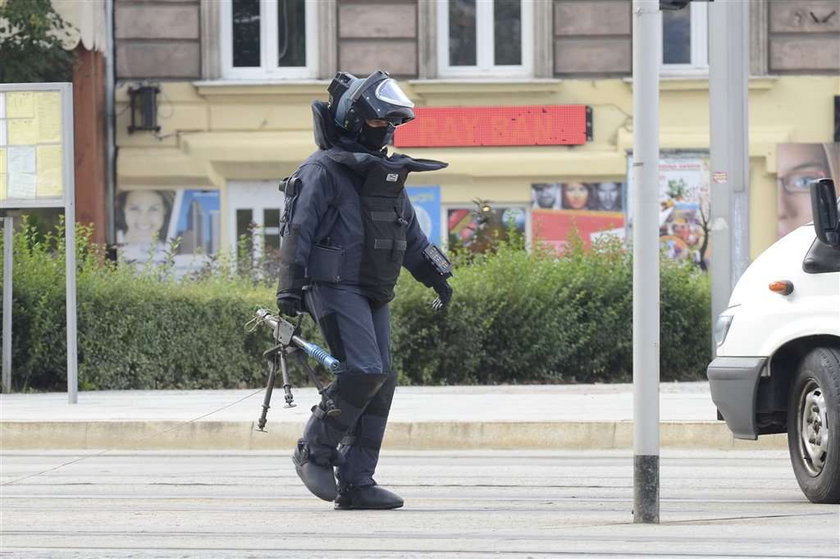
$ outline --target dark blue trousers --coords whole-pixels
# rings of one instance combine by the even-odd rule
[[[331,418],[315,410],[304,431],[302,442],[310,447],[310,455],[315,462],[335,465],[340,488],[350,486],[364,486],[372,484],[396,383],[396,374],[391,370],[390,355],[390,313],[387,305],[373,307],[368,299],[351,286],[314,284],[306,294],[307,308],[315,319],[333,355],[344,363],[344,370],[326,390],[342,413]]]

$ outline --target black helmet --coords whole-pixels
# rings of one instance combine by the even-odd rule
[[[385,120],[395,127],[414,119],[413,103],[405,94],[396,82],[385,71],[379,70],[362,79],[345,72],[338,72],[328,87],[330,111],[339,130],[345,132],[352,138],[358,137],[366,120],[372,119]]]

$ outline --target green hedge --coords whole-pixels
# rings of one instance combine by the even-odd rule
[[[619,245],[607,243],[587,252],[578,246],[562,259],[540,253],[530,254],[508,245],[459,265],[451,282],[456,294],[448,311],[435,315],[429,306],[433,293],[403,273],[392,308],[392,358],[403,384],[470,384],[559,382],[626,382],[632,377],[632,274],[630,258]],[[257,306],[273,307],[273,282],[261,282],[218,271],[230,268],[220,263],[215,272],[176,282],[162,269],[137,270],[108,263],[98,248],[87,242],[83,228],[78,245],[78,328],[79,380],[81,389],[218,388],[257,387],[266,381],[261,352],[271,346],[267,328],[248,333],[243,328]],[[66,387],[64,267],[61,235],[41,237],[27,224],[15,239],[13,377],[15,390],[62,390]],[[663,380],[701,379],[709,357],[709,294],[707,277],[693,268],[662,261],[662,324],[661,375]],[[323,343],[308,320],[305,335],[318,343]],[[303,385],[306,376],[295,370],[292,381]]]
[[[632,378],[632,259],[619,242],[604,242],[586,251],[576,242],[564,258],[538,252],[531,254],[503,244],[495,254],[474,259],[469,266],[460,266],[451,282],[456,294],[445,318],[436,318],[428,307],[429,292],[415,282],[401,280],[394,309],[393,348],[395,366],[406,384],[487,384],[502,383],[629,382]],[[710,356],[710,300],[708,278],[694,267],[662,259],[661,266],[661,380],[693,380],[702,378]]]
[[[273,305],[273,292],[269,287],[257,285],[239,278],[218,275],[197,281],[175,281],[159,270],[138,270],[108,263],[98,249],[88,243],[83,228],[79,240],[77,281],[79,382],[82,389],[218,388],[258,386],[264,382],[264,367],[260,355],[270,344],[267,328],[248,333],[243,329],[256,307]],[[60,236],[40,238],[34,229],[24,224],[24,230],[15,236],[13,328],[13,383],[16,390],[63,390],[66,386],[66,346],[63,242]]]

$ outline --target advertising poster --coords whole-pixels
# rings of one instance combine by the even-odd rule
[[[661,158],[659,162],[659,191],[660,213],[659,225],[661,247],[668,257],[679,260],[689,260],[706,270],[710,257],[707,239],[709,212],[709,161],[706,155],[685,155]],[[632,194],[632,155],[628,159],[628,193]]]
[[[603,235],[611,234],[619,238],[624,238],[625,209],[624,202],[626,197],[623,182],[564,182],[562,183],[541,183],[532,185],[532,233],[534,241],[561,252],[566,245],[572,232],[577,231],[585,246],[590,246],[592,241]]]
[[[440,222],[441,208],[441,195],[439,186],[418,186],[414,187],[405,187],[413,207],[420,226],[431,242],[440,246],[440,238],[441,226]]]
[[[820,178],[833,178],[836,186],[840,183],[840,143],[786,143],[777,145],[777,183],[778,237],[782,237],[793,230],[812,221],[812,216],[809,183]]]
[[[118,192],[115,201],[115,222],[117,242],[121,261],[140,264],[159,264],[165,261],[175,238],[180,239],[172,258],[176,274],[182,274],[199,268],[208,261],[207,256],[218,252],[220,235],[219,220],[220,201],[218,191],[208,190],[167,190],[135,189]]]
[[[483,252],[489,243],[508,239],[511,229],[524,236],[526,224],[527,211],[524,207],[496,206],[489,202],[475,204],[474,208],[450,208],[447,213],[448,244],[450,248],[462,247],[473,252]]]
[[[706,269],[709,257],[706,239],[709,215],[709,166],[708,159],[662,159],[659,166],[660,198],[660,241],[666,256],[678,260],[689,260]]]

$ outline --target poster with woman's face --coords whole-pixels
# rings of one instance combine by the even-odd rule
[[[590,210],[594,204],[594,197],[592,194],[592,188],[590,184],[581,182],[560,183],[561,199],[561,209],[572,210]]]
[[[132,189],[118,192],[115,201],[115,219],[116,237],[121,261],[145,264],[149,262],[161,263],[171,251],[175,266],[183,272],[200,267],[208,255],[217,252],[220,235],[219,226],[219,192],[214,190],[185,189],[181,190]]]
[[[787,143],[777,145],[778,236],[781,237],[812,220],[809,182],[822,178],[833,178],[836,186],[840,180],[840,143]]]
[[[620,182],[568,182],[532,184],[532,238],[545,246],[550,246],[561,252],[568,241],[569,236],[574,229],[581,237],[585,245],[605,234],[612,234],[619,237],[624,236],[624,184]]]
[[[175,197],[175,192],[171,190],[157,190],[138,189],[118,192],[115,202],[115,223],[117,243],[126,250],[133,252],[140,250],[144,250],[149,253],[154,253],[159,245],[163,245],[167,240],[170,220]]]

